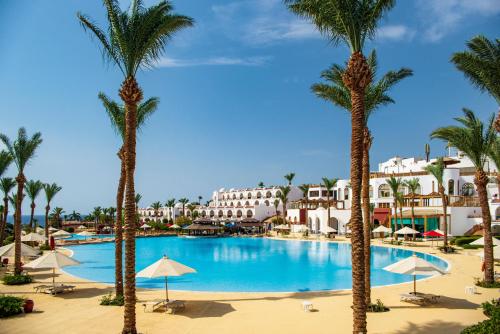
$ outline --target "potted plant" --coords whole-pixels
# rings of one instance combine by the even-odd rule
[[[34,301],[30,299],[25,299],[23,305],[24,313],[32,313],[34,306]]]

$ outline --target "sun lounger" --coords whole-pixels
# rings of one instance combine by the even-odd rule
[[[36,293],[40,292],[54,295],[60,293],[69,292],[73,292],[75,288],[75,286],[71,285],[66,285],[63,284],[59,285],[43,285],[35,286],[34,288]]]
[[[185,308],[185,304],[183,301],[177,300],[173,300],[166,302],[166,300],[162,299],[157,299],[155,300],[149,301],[145,301],[141,303],[144,309],[144,312],[146,312],[150,313],[161,307],[164,307],[166,312],[168,313],[175,314],[175,313],[183,311]]]
[[[422,305],[433,304],[437,303],[440,297],[441,296],[429,294],[417,293],[416,295],[412,293],[407,293],[409,294],[402,294],[400,295],[401,299],[400,300],[404,302],[414,303],[415,304]]]
[[[173,300],[166,303],[166,310],[168,313],[175,314],[175,313],[184,311],[185,307],[185,303],[183,301],[179,300]]]

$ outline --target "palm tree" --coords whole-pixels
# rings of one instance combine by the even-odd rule
[[[487,92],[494,97],[497,103],[500,104],[500,86],[499,82],[500,64],[500,39],[490,40],[480,34],[467,42],[468,51],[458,52],[453,55],[451,60],[459,70],[463,72],[473,85],[483,92]],[[500,133],[500,112],[495,122],[496,131]]]
[[[395,227],[394,231],[398,230],[397,215],[397,206],[398,208],[397,194],[402,184],[402,182],[401,178],[396,178],[392,176],[388,179],[386,179],[386,183],[388,184],[391,189],[393,195],[394,205],[394,213],[395,211],[394,219],[394,223]],[[397,234],[396,236],[395,234],[396,238],[397,240]]]
[[[496,175],[496,180],[498,189],[498,193],[500,197],[500,138],[497,137],[497,138],[492,146],[492,148],[488,154],[489,156],[496,166],[497,170]]]
[[[448,245],[448,241],[447,237],[449,232],[448,233],[447,214],[447,197],[443,183],[444,183],[444,175],[445,165],[442,157],[438,158],[436,162],[425,167],[424,170],[433,175],[437,182],[438,186],[438,191],[440,195],[442,203],[443,213],[444,244],[445,250],[446,252]]]
[[[0,150],[0,179],[6,171],[10,165],[12,161],[12,157],[10,153],[6,151],[2,150],[1,152]],[[8,203],[8,199],[4,199],[4,204],[7,200],[7,204],[5,204],[2,208],[0,219],[0,247],[3,245],[4,231],[6,224],[7,215],[5,213],[6,209],[8,212]],[[4,190],[4,194],[7,193],[5,196],[6,197],[8,196],[8,192],[10,192],[10,188],[6,193]],[[2,182],[5,179],[1,179]]]
[[[12,155],[7,151],[3,150],[1,151],[0,152],[0,176],[1,178],[10,165],[12,163],[13,159]]]
[[[275,199],[273,203],[275,209],[276,215],[276,216],[277,222],[279,218],[278,211],[279,213],[278,209],[280,204],[280,199]]]
[[[18,170],[18,174],[16,180],[18,188],[17,191],[16,215],[14,223],[15,247],[15,274],[20,274],[22,270],[21,265],[21,212],[24,186],[26,181],[24,170],[29,161],[34,157],[36,150],[42,142],[41,133],[37,132],[30,138],[28,138],[25,128],[20,128],[18,131],[18,136],[13,143],[8,137],[3,134],[0,134],[0,139],[6,147],[12,158]]]
[[[408,187],[408,189],[410,193],[410,197],[411,203],[410,201],[411,211],[411,217],[412,229],[416,230],[415,229],[415,215],[414,211],[415,201],[415,196],[417,191],[420,187],[419,178],[413,178],[403,182],[406,187]],[[413,240],[415,240],[415,235],[413,235]]]
[[[330,217],[330,205],[331,207],[330,198],[330,194],[336,185],[338,181],[339,180],[335,178],[331,179],[324,177],[322,179],[322,183],[325,188],[326,188],[327,192],[327,224],[329,227]]]
[[[290,193],[291,189],[291,187],[289,186],[280,186],[279,189],[280,189],[280,193],[278,197],[281,201],[283,208],[282,212],[283,218],[283,222],[285,223],[287,222],[286,218],[287,210],[286,208],[288,200],[288,194]],[[290,222],[288,222],[289,227],[291,226]]]
[[[364,127],[365,121],[365,91],[372,79],[372,74],[363,52],[365,41],[374,37],[379,20],[395,5],[395,0],[284,0],[291,11],[312,21],[318,29],[322,33],[334,44],[342,42],[348,46],[351,54],[347,68],[343,75],[344,84],[349,88],[352,108],[351,115],[351,159],[350,178],[352,187],[351,222],[353,301],[353,331],[357,333],[366,333],[366,309],[364,280],[365,276],[364,263],[364,242],[361,203],[361,192]]]
[[[136,207],[134,202],[135,190],[134,178],[136,151],[137,106],[143,96],[135,75],[140,68],[154,66],[161,56],[167,43],[175,33],[182,29],[193,25],[193,20],[185,16],[172,14],[172,4],[167,1],[162,1],[148,8],[144,7],[141,0],[133,0],[128,11],[121,11],[119,0],[104,0],[109,25],[109,29],[103,30],[94,24],[90,18],[79,13],[78,17],[84,29],[91,31],[101,43],[103,53],[107,59],[118,67],[125,78],[120,89],[120,96],[125,106],[126,112],[125,125],[125,156],[126,174],[125,211],[126,241],[125,310],[123,334],[136,333],[135,300],[135,229],[137,216]]]
[[[365,263],[369,266],[370,254],[371,226],[369,216],[369,206],[370,202],[369,193],[369,175],[370,177],[369,153],[373,140],[368,124],[370,117],[379,107],[395,103],[395,101],[387,94],[396,84],[405,78],[413,75],[413,70],[406,68],[402,68],[397,71],[390,71],[385,74],[376,82],[370,83],[366,89],[365,96],[365,122],[363,136],[362,184],[362,199],[364,222],[365,259]],[[314,84],[311,88],[314,94],[327,101],[331,102],[338,107],[350,113],[352,109],[350,97],[350,91],[343,80],[343,75],[346,71],[345,66],[334,64],[329,69],[322,72],[321,76],[327,83]],[[378,64],[375,50],[373,50],[367,58],[367,62],[374,78],[376,76]],[[365,273],[369,278],[370,272],[365,269]],[[367,300],[370,299],[369,293],[367,293]]]
[[[398,203],[400,215],[401,228],[404,228],[403,215],[404,200],[404,196],[402,192],[397,192],[395,195],[395,197]],[[406,239],[406,234],[405,236],[405,241]],[[397,217],[397,212],[396,215]]]
[[[33,227],[34,211],[36,207],[36,205],[35,201],[41,191],[43,187],[43,183],[40,181],[29,180],[26,184],[26,192],[31,201],[31,206],[30,204],[31,211],[29,227],[30,231],[32,231]]]
[[[161,202],[158,201],[151,204],[152,209],[153,208],[154,212],[155,222],[158,215],[158,212],[162,205]]]
[[[189,204],[188,203],[187,208],[191,214],[192,219],[195,219],[197,217],[197,213],[195,211],[196,207],[197,206],[193,204]]]
[[[261,180],[258,184],[259,189],[260,188],[264,188],[265,186],[263,182]]]
[[[60,207],[55,207],[52,212],[51,214],[53,218],[53,221],[56,222],[56,225],[61,228],[62,226],[61,221],[61,217],[64,213],[64,209]]]
[[[200,194],[198,197],[198,201],[199,205],[203,205],[202,204],[201,202],[203,198]]]
[[[287,174],[283,177],[288,181],[288,185],[291,186],[292,184],[292,182],[295,176],[295,173],[291,173]]]
[[[476,168],[474,181],[478,194],[481,208],[484,232],[484,253],[485,269],[484,280],[488,283],[494,282],[493,253],[493,249],[491,229],[491,216],[488,204],[488,200],[486,187],[489,180],[487,175],[484,170],[485,163],[497,139],[493,125],[495,116],[493,114],[485,124],[469,109],[463,109],[464,117],[455,118],[462,126],[450,126],[438,128],[432,132],[431,137],[449,142],[452,146],[463,152],[472,162]]]
[[[80,213],[79,213],[74,210],[73,209],[72,213],[69,214],[68,217],[69,220],[80,221],[81,221],[81,217],[82,218]]]
[[[11,178],[4,178],[0,179],[0,188],[2,191],[4,195],[3,196],[3,200],[4,204],[3,207],[1,224],[0,229],[0,245],[3,245],[3,243],[5,236],[5,230],[7,222],[9,207],[9,194],[16,184],[15,180]]]
[[[309,205],[308,207],[309,201],[308,199],[310,186],[309,184],[303,184],[299,186],[299,188],[302,192],[303,196],[305,200],[305,205],[306,207],[305,212],[305,216],[306,226],[308,223],[308,213]]]
[[[169,208],[170,216],[170,220],[174,221],[175,223],[175,214],[173,209],[174,209],[176,201],[175,198],[174,198],[167,200],[167,202],[165,204],[166,207]]]
[[[49,212],[51,208],[50,206],[51,202],[57,193],[62,190],[62,187],[58,186],[55,182],[51,184],[44,184],[43,187],[45,194],[46,199],[45,214],[45,222],[44,231],[46,239],[45,243],[47,247],[48,245],[49,229]]]
[[[125,158],[125,138],[126,134],[125,127],[125,107],[107,97],[104,93],[100,92],[98,96],[102,103],[111,121],[112,126],[122,139],[122,145],[117,153],[117,155],[120,160],[120,175],[117,189],[116,202],[117,214],[115,224],[115,290],[117,296],[123,296],[123,280],[122,257],[123,231],[122,232],[123,216],[123,203],[125,188],[126,171]],[[153,97],[138,105],[137,110],[137,130],[141,129],[147,120],[157,109],[159,102],[159,98]]]
[[[180,200],[179,198],[179,202],[182,204],[182,216],[185,216],[185,207],[188,202],[189,204],[189,199],[185,198],[181,198]]]

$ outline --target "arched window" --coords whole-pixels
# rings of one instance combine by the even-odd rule
[[[474,185],[471,183],[464,183],[462,186],[462,195],[465,196],[472,196],[474,193]]]
[[[338,191],[338,197],[341,201],[343,197],[342,196],[342,189],[339,188]]]
[[[310,216],[308,219],[308,225],[310,230],[312,231],[312,219]]]
[[[349,200],[349,190],[346,186],[344,189],[344,198],[345,200]]]
[[[223,194],[222,199],[223,200],[225,200],[225,196]]]
[[[233,194],[232,197],[233,200],[237,199],[236,198],[236,194]]]
[[[281,192],[279,191],[277,191],[275,195],[275,197],[279,198],[281,196]]]
[[[219,210],[218,213],[218,217],[221,218],[222,218],[224,214],[222,210]]]
[[[250,199],[252,198],[252,195],[249,191],[247,194],[247,198]]]
[[[259,205],[259,201],[257,199],[254,203],[255,206],[258,206]]]
[[[378,197],[380,198],[384,198],[391,197],[391,190],[389,185],[387,184],[383,184],[379,186],[378,191]]]
[[[297,217],[295,216],[293,220],[296,224],[297,222]]]
[[[233,214],[231,210],[228,210],[227,215],[227,217],[230,217],[228,218],[232,217]]]
[[[315,231],[318,233],[320,230],[320,220],[317,216],[315,223]]]
[[[337,230],[338,230],[338,226],[339,224],[338,219],[334,217],[330,217],[329,221],[328,226]]]
[[[261,192],[257,192],[257,198],[261,198],[262,196]]]
[[[455,183],[453,179],[450,179],[448,182],[448,194],[450,195],[454,195],[455,191],[454,192],[455,184]]]
[[[237,218],[243,217],[242,216],[242,211],[241,210],[237,210]]]
[[[249,206],[250,204],[249,200],[248,202],[247,200],[245,203],[245,206]]]
[[[270,202],[268,200],[264,200],[266,201],[264,202],[266,206],[270,206]]]
[[[373,198],[373,186],[370,185],[369,188],[369,197],[372,198]]]
[[[238,208],[239,207],[241,206],[241,202],[239,200],[237,203]]]
[[[247,210],[246,216],[248,217],[246,218],[252,218],[253,217],[253,213],[252,210]]]
[[[210,216],[211,218],[215,216],[215,213],[212,209],[210,212]]]
[[[272,197],[272,193],[269,191],[267,191],[266,194],[266,198],[271,198]]]
[[[191,212],[189,211],[188,210],[186,214],[189,218],[191,216]]]
[[[243,192],[242,194],[241,192],[239,198],[242,199],[244,198]]]
[[[206,211],[202,211],[201,215],[202,217],[206,217]]]

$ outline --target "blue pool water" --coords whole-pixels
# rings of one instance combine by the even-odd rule
[[[95,239],[108,238],[112,238],[115,236],[112,234],[102,234],[90,236],[84,237],[86,236],[81,236],[75,233],[76,234],[72,234],[72,236],[68,238],[65,238],[65,240],[84,240]]]
[[[136,238],[136,271],[141,270],[159,259],[165,254],[177,261],[196,269],[198,273],[169,278],[169,288],[176,290],[209,291],[256,292],[291,292],[350,289],[352,285],[351,276],[351,245],[346,243],[337,243],[273,240],[262,238],[199,238],[193,239],[174,237]],[[73,275],[99,282],[114,283],[114,243],[103,243],[68,247],[74,252],[74,257],[83,264],[72,267],[66,267],[65,271]],[[384,271],[383,267],[412,255],[411,251],[399,249],[372,246],[372,285],[376,286],[408,282],[412,280],[412,276],[395,274]],[[138,278],[137,287],[150,288],[164,288],[164,279],[146,279]],[[417,253],[417,255],[442,268],[446,268],[448,263],[438,258],[427,254]]]

